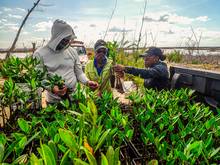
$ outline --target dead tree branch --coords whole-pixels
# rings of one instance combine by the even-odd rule
[[[26,21],[31,13],[39,3],[40,1],[41,0],[37,0],[37,2],[33,4],[35,5],[29,10],[28,11],[28,12],[23,21],[22,22],[21,26],[20,26],[15,38],[11,47],[7,53],[5,58],[7,58],[5,59],[9,58],[11,52],[15,49],[16,43],[19,37],[21,31],[26,22]]]
[[[110,24],[112,19],[117,6],[117,0],[115,1],[115,5],[109,20],[106,30],[104,35],[103,40],[105,40],[105,38],[109,29]]]
[[[139,46],[141,39],[142,35],[141,37],[142,33],[142,31],[143,27],[145,14],[147,5],[147,0],[145,0],[145,2],[143,14],[142,19],[141,26],[138,39],[137,44],[137,52],[139,48]]]

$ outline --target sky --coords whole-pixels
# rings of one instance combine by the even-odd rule
[[[117,0],[116,8],[109,27],[105,40],[110,41],[116,40],[120,43],[127,43],[125,47],[137,42],[141,28],[142,18],[144,19],[141,37],[141,46],[189,46],[196,44],[203,46],[220,46],[220,0],[136,0]],[[93,47],[96,40],[103,39],[105,34],[110,17],[115,6],[116,0],[41,0],[39,5],[31,14],[22,30],[18,41],[16,47],[31,47],[31,43],[36,42],[38,47],[46,44],[50,38],[51,28],[55,19],[60,19],[64,20],[71,25],[77,37],[77,40],[83,41],[87,47]],[[18,29],[27,12],[33,5],[36,0],[0,0],[0,48],[8,48],[12,43],[16,35]],[[143,16],[145,1],[147,2],[146,9],[144,17]]]

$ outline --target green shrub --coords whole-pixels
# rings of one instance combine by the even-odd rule
[[[136,92],[129,96],[133,106],[132,108],[133,116],[136,121],[135,123],[139,123],[139,129],[137,126],[134,135],[134,141],[137,139],[141,139],[144,144],[142,145],[146,150],[152,149],[151,155],[153,155],[161,160],[166,162],[166,164],[210,164],[218,162],[220,155],[220,143],[219,139],[220,135],[220,116],[219,114],[215,116],[212,111],[206,106],[204,104],[195,102],[193,98],[197,97],[193,94],[194,91],[187,89],[174,90],[168,91],[157,91],[150,89],[144,89],[146,90]],[[146,155],[150,157],[149,153],[145,152]]]
[[[183,55],[180,51],[174,50],[174,51],[168,54],[167,53],[167,58],[169,62],[171,62],[180,63],[183,59]]]
[[[193,61],[192,59],[192,64],[199,64],[199,61],[194,59]]]

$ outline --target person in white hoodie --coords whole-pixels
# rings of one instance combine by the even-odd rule
[[[69,46],[72,39],[76,38],[75,34],[71,26],[64,21],[60,20],[55,20],[52,27],[51,32],[51,38],[49,42],[43,47],[36,50],[33,56],[41,61],[40,65],[38,65],[38,69],[46,69],[49,75],[56,75],[61,76],[64,81],[65,79],[65,86],[61,89],[56,85],[51,89],[46,87],[46,100],[48,104],[52,104],[57,103],[62,100],[63,96],[67,94],[67,90],[73,92],[75,88],[78,81],[85,85],[87,85],[91,88],[94,89],[98,88],[99,84],[97,82],[91,81],[87,78],[82,69],[81,63],[80,62],[79,57],[75,49]]]

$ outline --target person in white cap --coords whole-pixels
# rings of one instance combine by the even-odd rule
[[[51,104],[57,103],[62,100],[62,96],[66,95],[67,91],[74,92],[76,85],[78,81],[84,84],[89,86],[90,88],[95,89],[99,86],[97,82],[91,81],[87,78],[82,69],[78,54],[74,48],[70,47],[70,41],[76,37],[74,32],[71,26],[64,21],[60,20],[55,20],[52,27],[51,32],[51,38],[49,42],[44,47],[40,48],[35,52],[33,56],[41,61],[37,68],[40,69],[46,68],[49,75],[57,75],[62,77],[65,82],[65,86],[61,89],[56,85],[51,89],[46,87],[46,103]]]

